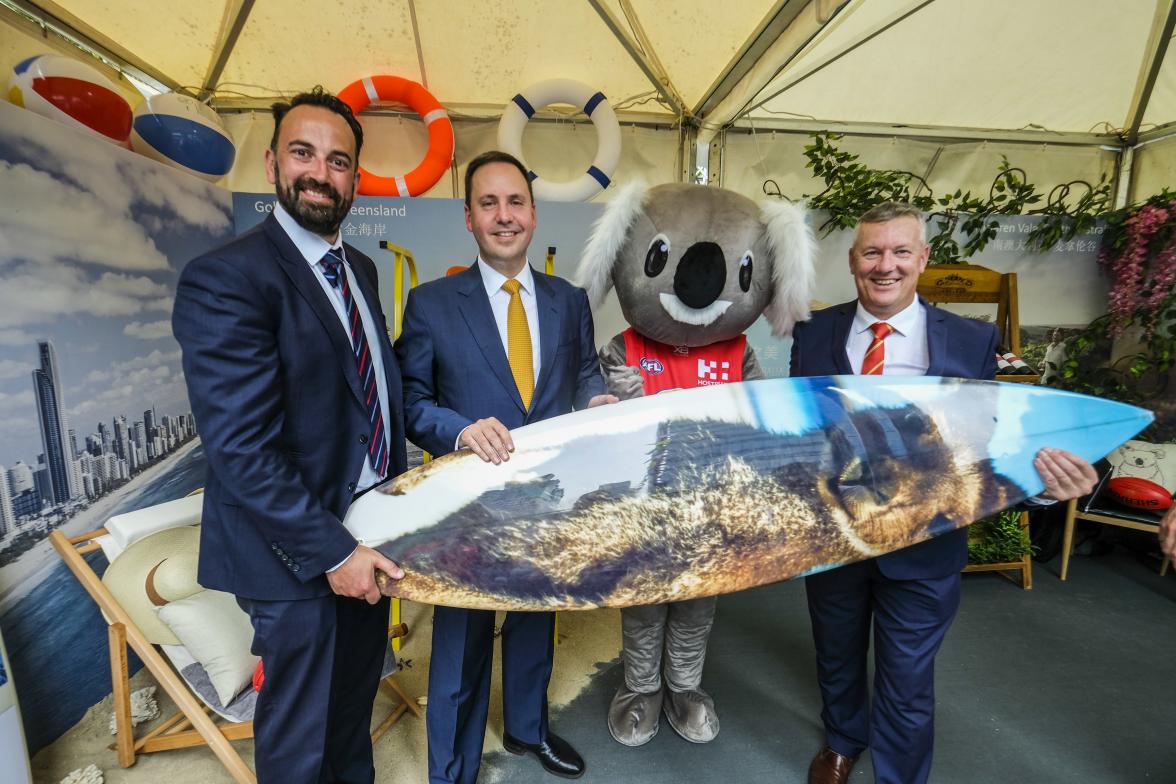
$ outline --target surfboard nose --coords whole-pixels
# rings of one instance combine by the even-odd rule
[[[722,292],[726,282],[726,263],[722,249],[716,243],[705,241],[693,244],[686,250],[675,271],[674,284],[674,293],[683,303],[692,308],[699,309],[705,308],[715,301]]]
[[[1132,405],[1090,396],[1021,384],[1000,384],[997,426],[989,445],[994,468],[1034,494],[1044,486],[1032,462],[1040,449],[1053,448],[1069,451],[1093,463],[1099,460],[1147,427],[1154,419],[1152,412]]]

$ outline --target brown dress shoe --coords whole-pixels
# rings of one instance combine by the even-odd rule
[[[845,784],[848,780],[853,767],[857,761],[856,757],[846,757],[825,746],[814,758],[810,766],[808,774],[808,784]]]

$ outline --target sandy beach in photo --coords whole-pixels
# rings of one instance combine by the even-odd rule
[[[99,499],[58,528],[67,536],[73,536],[92,530],[103,525],[120,503],[137,492],[153,480],[165,474],[181,459],[188,454],[201,443],[200,438],[194,438],[164,459],[134,477],[125,485]],[[17,601],[40,582],[46,572],[58,563],[58,557],[47,537],[12,562],[0,569],[0,614],[4,613]]]

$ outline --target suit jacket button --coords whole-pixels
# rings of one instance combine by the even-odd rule
[[[347,486],[347,490],[353,493],[356,487],[356,483],[354,482],[349,482]]]
[[[300,570],[300,566],[296,563],[291,565],[291,567],[292,571],[297,572]]]
[[[368,436],[365,434],[361,434],[358,439],[360,444],[367,444],[368,440]]]

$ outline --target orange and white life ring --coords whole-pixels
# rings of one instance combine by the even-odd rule
[[[360,167],[361,176],[358,193],[362,195],[393,196],[416,196],[424,193],[439,181],[452,163],[454,151],[454,133],[452,124],[443,106],[419,83],[398,76],[378,75],[355,81],[338,93],[337,97],[345,103],[357,114],[373,102],[384,101],[404,104],[418,114],[427,127],[429,140],[428,149],[422,161],[415,169],[401,176],[378,176]]]

